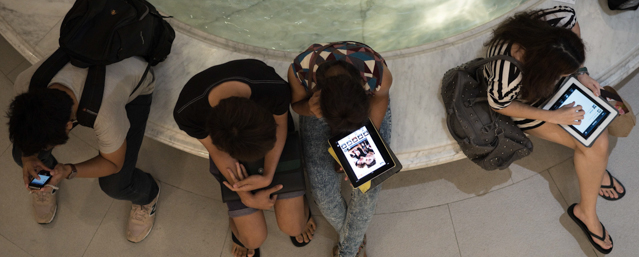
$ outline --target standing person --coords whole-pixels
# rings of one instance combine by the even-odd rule
[[[488,81],[488,97],[490,105],[496,112],[513,117],[514,122],[525,132],[540,138],[567,146],[575,150],[574,157],[575,168],[579,182],[581,201],[572,205],[567,211],[570,217],[582,228],[592,245],[601,253],[608,253],[612,250],[613,244],[611,237],[597,217],[596,206],[598,194],[608,200],[619,200],[625,193],[625,188],[606,169],[608,158],[608,144],[607,130],[598,138],[590,148],[584,146],[556,124],[578,125],[584,116],[582,107],[570,104],[553,111],[544,110],[539,108],[545,100],[553,95],[564,77],[574,73],[580,82],[589,88],[598,96],[601,89],[600,85],[591,78],[583,65],[585,60],[585,52],[584,45],[580,37],[580,28],[574,11],[571,7],[560,6],[552,8],[519,13],[503,22],[495,29],[493,38],[485,44],[489,47],[487,56],[508,55],[522,63],[522,71],[516,65],[505,60],[493,61],[485,66],[484,74]]]
[[[157,181],[150,175],[135,167],[149,114],[155,82],[152,70],[143,78],[148,63],[139,57],[132,57],[116,63],[106,66],[104,93],[101,107],[94,124],[94,129],[99,143],[99,155],[83,162],[63,164],[57,162],[52,153],[52,148],[66,143],[70,131],[75,125],[78,106],[85,85],[88,69],[75,67],[69,63],[60,70],[45,88],[28,91],[31,78],[43,61],[36,64],[21,73],[18,77],[14,86],[17,95],[11,104],[8,115],[10,138],[13,143],[13,155],[15,162],[23,168],[23,178],[26,186],[32,177],[39,178],[38,171],[43,170],[49,171],[53,177],[48,186],[38,191],[32,191],[36,222],[43,224],[51,223],[57,211],[56,186],[62,179],[85,178],[99,178],[100,188],[113,199],[132,201],[132,207],[126,230],[126,238],[132,242],[140,242],[149,234],[154,224],[156,208],[160,189]]]
[[[266,239],[267,229],[263,211],[274,206],[279,228],[290,237],[295,246],[304,246],[311,240],[316,226],[304,197],[305,192],[301,191],[277,194],[282,185],[252,193],[250,191],[261,189],[270,185],[287,137],[288,115],[290,100],[290,90],[286,82],[277,74],[273,68],[258,60],[248,59],[232,61],[212,67],[197,74],[187,82],[180,95],[174,110],[174,117],[179,127],[190,136],[198,139],[210,154],[210,171],[221,184],[238,193],[241,200],[227,202],[230,224],[233,234],[233,253],[235,257],[260,256],[259,248]],[[264,174],[248,176],[240,161],[254,161],[264,157]]]
[[[345,41],[332,43],[314,44],[295,58],[288,72],[288,78],[292,93],[292,109],[299,114],[303,149],[307,171],[313,194],[322,213],[339,234],[339,241],[333,252],[333,256],[351,257],[356,256],[365,256],[365,233],[374,213],[378,196],[381,186],[373,187],[364,194],[358,189],[352,189],[350,202],[347,204],[340,194],[341,175],[335,172],[332,157],[327,151],[329,147],[328,140],[333,134],[358,129],[370,119],[386,142],[390,144],[391,130],[391,115],[389,93],[392,82],[392,76],[381,55],[363,43]]]

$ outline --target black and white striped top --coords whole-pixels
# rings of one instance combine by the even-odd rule
[[[519,94],[521,86],[522,76],[521,72],[515,65],[508,61],[504,60],[496,60],[484,66],[484,75],[488,80],[488,98],[490,106],[497,110],[503,109],[515,100],[522,101]],[[539,10],[539,15],[540,19],[545,20],[550,26],[572,29],[575,25],[577,21],[575,11],[573,8],[565,6],[557,6],[552,8]],[[487,49],[487,57],[491,57],[497,55],[506,55],[511,56],[511,49],[512,43],[503,41],[497,41]],[[512,117],[515,122],[522,130],[535,128],[543,124],[543,121]],[[533,103],[525,103],[535,107],[539,107],[543,101],[537,101]]]

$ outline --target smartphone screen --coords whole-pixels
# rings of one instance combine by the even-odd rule
[[[33,178],[29,185],[30,186],[40,188],[44,186],[49,180],[51,177],[51,176],[47,174],[40,173],[38,174],[40,178],[40,179]]]

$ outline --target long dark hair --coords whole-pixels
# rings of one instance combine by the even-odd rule
[[[527,12],[521,12],[503,22],[494,30],[492,39],[484,45],[489,46],[502,43],[516,43],[524,49],[521,88],[520,94],[523,100],[530,101],[548,97],[554,92],[554,85],[561,75],[574,73],[585,62],[585,47],[581,38],[570,30],[551,26],[541,19],[539,9]]]
[[[337,133],[355,130],[365,124],[368,119],[370,105],[369,98],[363,86],[364,81],[360,75],[358,70],[353,65],[342,60],[330,61],[321,64],[316,72],[317,85],[317,89],[322,90],[320,97],[320,106],[324,119],[331,129],[332,133]]]

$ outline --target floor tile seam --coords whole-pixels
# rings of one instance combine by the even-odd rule
[[[160,182],[167,185],[183,191],[199,196],[218,201],[220,199],[213,198],[213,197],[202,194],[186,189],[180,187],[169,183],[164,181],[159,180],[161,181]]]
[[[8,149],[12,147],[12,144],[9,144],[6,149],[5,149],[1,152],[0,153],[0,157],[4,156],[4,154],[8,152]]]
[[[95,148],[91,143],[86,141],[82,138],[75,134],[69,133],[77,139],[89,146],[91,148],[95,150],[99,151],[99,148]]]
[[[516,182],[512,183],[511,179],[511,184],[497,189],[492,190],[485,194],[480,195],[476,195],[468,197],[450,202],[437,205],[429,206],[421,208],[406,210],[399,211],[395,212],[377,213],[374,215],[379,215],[394,214],[401,213],[410,212],[428,209],[429,208],[440,207],[444,205],[452,204],[463,201],[471,199],[477,197],[485,196],[491,193],[499,191],[503,189],[505,189],[515,185],[519,183],[530,179],[534,177],[539,176],[545,171],[548,171],[546,170],[543,171],[538,173],[534,175]]]
[[[70,136],[72,136],[80,141],[85,144],[92,149],[99,151],[99,149],[95,148],[89,143],[84,140],[80,137],[74,134],[70,133],[69,132]]]
[[[6,74],[4,74],[7,78],[8,80],[12,82],[12,84],[15,82],[13,81],[9,78],[9,74],[13,73],[14,71],[22,65],[23,65],[24,62],[27,62],[27,60],[23,58],[25,57],[19,57],[23,59],[20,63],[13,68]]]
[[[223,257],[224,249],[226,245],[227,240],[229,239],[228,236],[230,230],[232,234],[231,228],[229,223],[229,227],[227,228],[227,232],[225,237],[224,244],[222,247],[222,251],[221,249],[219,257]]]
[[[24,249],[17,245],[12,241],[6,237],[4,235],[0,234],[1,237],[5,239],[12,244],[25,253],[30,256],[34,256],[32,255]]]
[[[559,191],[559,187],[556,182],[554,178],[554,177],[550,171],[550,169],[547,170],[549,176],[552,181],[552,182],[557,189],[557,190],[561,196],[563,200],[566,205],[567,206],[568,206],[568,202],[567,199],[561,191],[560,189]]]
[[[102,219],[101,219],[100,223],[97,227],[85,249],[82,255],[82,256],[86,256],[87,252],[95,237],[95,236],[100,229],[100,228],[106,217],[109,212],[109,210],[113,207],[114,199],[111,199],[111,202],[109,206],[105,212]]]
[[[453,234],[454,232],[456,242],[458,249],[458,253],[460,257],[462,256],[461,248],[460,247],[459,243],[459,239],[458,239],[455,227],[454,222],[452,215],[452,213],[450,209],[450,205],[448,204],[447,204],[449,215],[451,223],[453,230]]]

